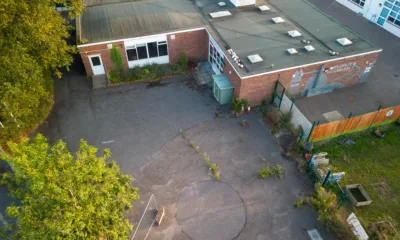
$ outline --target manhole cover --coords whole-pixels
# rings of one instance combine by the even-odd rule
[[[244,227],[246,220],[246,216],[245,207],[241,198],[237,192],[228,184],[221,182],[211,181],[201,181],[185,188],[181,193],[178,200],[176,217],[179,225],[188,236],[194,240],[201,239],[211,239],[226,240],[235,238]]]

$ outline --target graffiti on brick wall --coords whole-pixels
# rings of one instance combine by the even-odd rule
[[[371,62],[366,68],[362,70],[360,66],[358,66],[356,62],[345,63],[336,65],[325,69],[323,64],[319,70],[308,72],[304,72],[303,69],[297,70],[293,75],[290,83],[289,92],[292,95],[301,94],[301,96],[312,96],[324,93],[331,92],[335,89],[342,88],[346,86],[346,80],[350,80],[358,77],[360,83],[365,82],[365,81],[375,62]],[[307,76],[308,78],[306,82],[302,91],[301,90],[303,77]],[[336,73],[340,73],[338,77]],[[312,74],[312,76],[308,75]]]

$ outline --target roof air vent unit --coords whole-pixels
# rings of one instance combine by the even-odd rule
[[[296,49],[292,48],[288,49],[287,48],[288,53],[292,55],[295,54],[297,54],[298,53]]]
[[[218,2],[218,5],[221,7],[226,6],[226,3],[224,2]]]
[[[220,11],[218,12],[210,13],[210,16],[213,18],[219,18],[224,17],[231,16],[231,13],[228,11]]]
[[[260,5],[262,6],[258,6],[258,9],[261,11],[267,11],[271,9],[269,7],[265,5]]]
[[[351,45],[352,43],[349,39],[345,38],[339,38],[341,39],[337,39],[336,41],[343,46]]]
[[[247,57],[252,64],[259,62],[261,62],[264,60],[257,54],[253,55],[251,55]]]
[[[293,31],[289,31],[287,32],[289,36],[293,37],[297,37],[303,35],[301,33],[296,30],[291,30]]]
[[[272,18],[272,21],[275,23],[281,23],[286,21],[282,18],[280,17],[274,17],[276,18]]]
[[[312,45],[308,45],[304,47],[307,52],[310,52],[315,50],[315,49]]]

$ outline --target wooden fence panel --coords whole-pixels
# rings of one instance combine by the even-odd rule
[[[398,106],[381,109],[377,115],[375,120],[373,124],[378,124],[384,122],[393,121],[399,118],[400,116],[400,105]],[[389,112],[389,111],[393,111],[391,115],[389,116],[387,116]]]
[[[362,116],[362,117],[360,122],[358,128],[366,128],[370,126],[371,126],[371,125],[374,120],[376,115],[377,115],[377,111],[369,113],[368,113],[360,116]]]
[[[396,106],[382,109],[379,111],[372,112],[354,117],[328,123],[321,124],[314,127],[309,140],[312,141],[316,141],[338,136],[343,133],[360,131],[374,125],[388,123],[397,119],[400,118],[400,105]]]

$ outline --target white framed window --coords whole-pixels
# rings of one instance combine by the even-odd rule
[[[210,44],[209,49],[209,55],[210,61],[221,73],[223,72],[224,64],[224,57],[221,50],[219,49],[218,45],[214,44],[211,40],[209,43]]]
[[[363,8],[365,4],[365,0],[348,0],[359,6],[362,8]]]
[[[128,61],[133,61],[147,59],[160,57],[164,56],[168,56],[168,50],[167,41],[153,41],[155,42],[141,43],[140,43],[126,47],[126,50]]]

